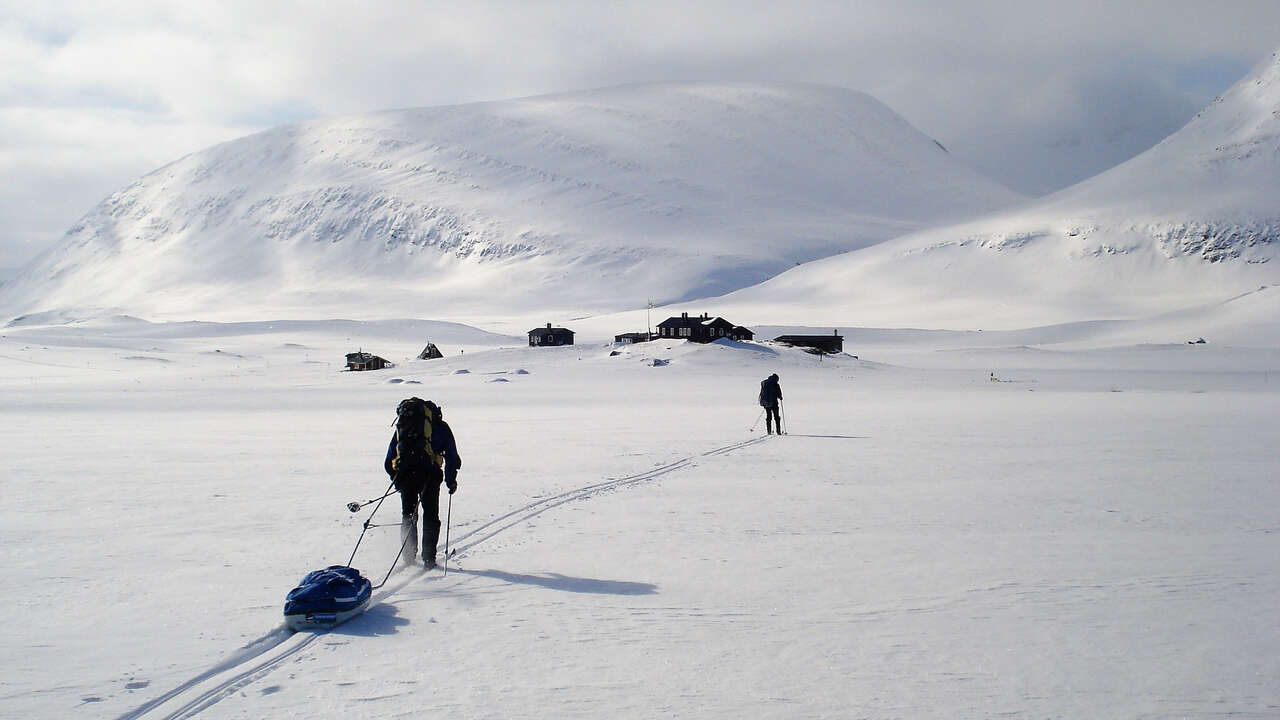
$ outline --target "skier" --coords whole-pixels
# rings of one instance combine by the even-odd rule
[[[759,397],[759,404],[765,409],[767,433],[772,434],[775,426],[778,435],[783,434],[779,409],[782,398],[782,393],[779,383],[779,377],[775,372],[762,382]]]
[[[422,559],[427,570],[436,567],[436,552],[441,524],[439,517],[439,490],[442,480],[451,496],[457,489],[457,474],[461,464],[452,430],[443,420],[441,408],[432,402],[413,397],[403,400],[397,407],[396,431],[393,435],[387,451],[384,467],[402,497],[402,541],[407,551],[405,557],[410,559],[417,555],[417,536],[418,504],[422,509]]]

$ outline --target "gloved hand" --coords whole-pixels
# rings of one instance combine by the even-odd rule
[[[449,494],[451,495],[455,493],[457,489],[457,470],[451,467],[445,474],[445,482]]]

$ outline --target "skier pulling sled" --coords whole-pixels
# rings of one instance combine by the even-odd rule
[[[287,596],[284,611],[286,625],[293,630],[327,630],[363,612],[370,603],[372,590],[384,585],[402,557],[410,561],[418,554],[417,513],[420,502],[422,511],[422,557],[425,570],[436,568],[436,550],[439,533],[439,489],[442,482],[451,496],[457,490],[457,473],[461,463],[451,429],[442,419],[442,410],[434,403],[414,397],[402,401],[397,408],[396,432],[393,436],[383,465],[393,481],[381,497],[365,502],[350,502],[347,507],[353,514],[365,506],[376,502],[346,565],[335,565],[308,573]],[[383,581],[375,586],[351,565],[367,530],[378,526],[371,522],[384,500],[398,491],[402,499],[401,542],[397,556]]]
[[[453,433],[448,423],[444,421],[442,409],[436,403],[413,396],[400,402],[397,408],[396,430],[392,436],[385,455],[384,468],[402,499],[402,557],[410,563],[419,553],[418,534],[419,506],[421,510],[421,558],[426,571],[437,566],[437,548],[441,526],[439,508],[440,487],[443,482],[451,497],[458,488],[457,476],[461,463]]]

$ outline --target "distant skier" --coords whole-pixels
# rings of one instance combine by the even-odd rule
[[[775,426],[777,434],[783,434],[780,413],[780,404],[783,396],[779,383],[779,377],[775,372],[762,382],[759,397],[759,404],[765,409],[767,433],[773,434]]]
[[[457,475],[461,462],[451,428],[442,418],[442,410],[435,403],[414,397],[403,400],[397,407],[396,430],[388,447],[384,467],[401,495],[402,507],[402,541],[406,550],[405,557],[411,559],[417,555],[417,509],[420,502],[423,513],[422,538],[422,557],[427,570],[436,567],[436,552],[441,524],[439,517],[439,490],[442,480],[451,495],[457,490]]]

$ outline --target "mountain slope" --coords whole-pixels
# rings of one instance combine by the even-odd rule
[[[765,321],[960,328],[1010,328],[1104,318],[1136,318],[1213,305],[1280,282],[1280,116],[1280,57],[1279,53],[1211,104],[1187,125],[1144,154],[1101,175],[1043,199],[970,222],[927,230],[877,246],[807,264],[759,286],[722,298],[721,309],[734,308]],[[1253,299],[1275,302],[1275,292]]]
[[[1015,193],[972,172],[882,104],[854,91],[800,84],[686,84],[632,86],[499,102],[377,113],[287,126],[211,148],[159,169],[104,201],[67,233],[60,246],[33,262],[0,296],[0,307],[11,313],[93,307],[153,317],[388,316],[464,317],[486,312],[597,311],[725,292],[753,284],[798,263],[882,241],[923,226],[982,212],[1021,199]]]

